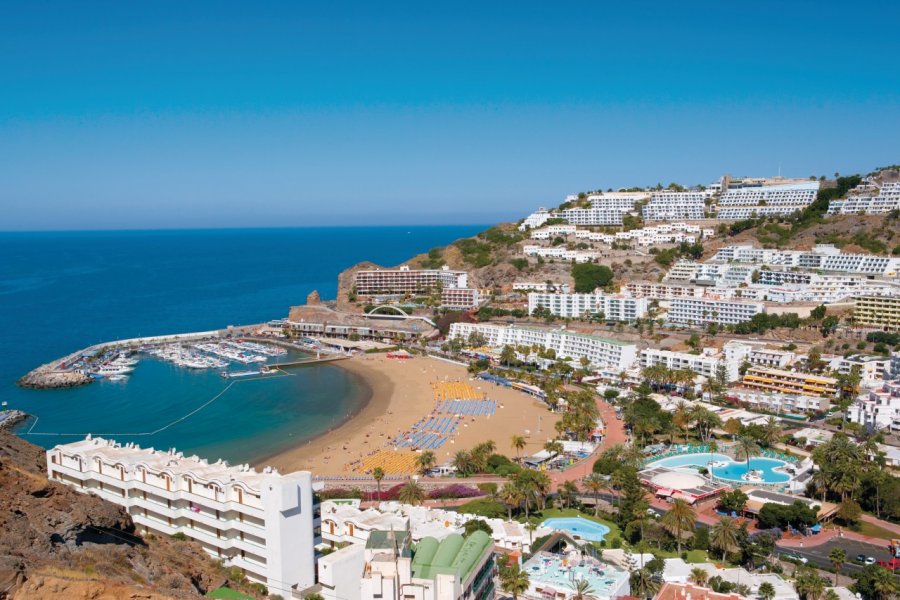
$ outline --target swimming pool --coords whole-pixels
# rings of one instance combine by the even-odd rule
[[[648,467],[687,468],[708,468],[715,477],[725,480],[746,483],[754,483],[742,478],[748,472],[747,461],[735,461],[726,455],[715,453],[695,453],[669,457],[647,464]],[[748,469],[758,471],[762,483],[772,484],[790,482],[791,476],[787,473],[774,470],[789,466],[786,462],[781,460],[761,457],[751,457]],[[710,463],[724,463],[710,467]]]
[[[563,517],[559,518],[553,518],[545,520],[541,525],[549,528],[566,531],[577,537],[590,541],[602,541],[605,535],[610,532],[610,528],[603,524],[579,517]]]

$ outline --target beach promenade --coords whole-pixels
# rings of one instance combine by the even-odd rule
[[[624,423],[616,418],[615,409],[603,399],[597,398],[596,403],[605,427],[605,433],[601,442],[591,455],[579,461],[574,465],[563,471],[552,472],[550,476],[555,486],[567,481],[574,481],[580,484],[581,480],[593,472],[593,464],[604,450],[619,444],[625,444],[627,440]]]

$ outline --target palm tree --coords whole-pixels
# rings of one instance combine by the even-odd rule
[[[753,455],[758,454],[760,450],[759,446],[755,440],[748,436],[739,436],[736,441],[737,445],[735,449],[736,457],[742,457],[746,459],[747,471],[749,474],[750,466],[750,460]]]
[[[840,600],[840,597],[837,592],[833,589],[828,589],[825,593],[825,597],[824,595],[825,600]]]
[[[839,547],[834,547],[829,553],[829,559],[835,571],[835,586],[838,586],[839,576],[842,569],[846,561],[847,556],[845,550]]]
[[[455,455],[452,462],[453,465],[456,469],[459,475],[466,477],[470,476],[475,471],[475,465],[470,453],[461,449]]]
[[[538,523],[533,518],[529,518],[526,522],[524,526],[527,531],[528,531],[529,535],[529,545],[533,544],[533,535],[534,531],[539,527]]]
[[[403,503],[413,505],[413,506],[421,504],[425,498],[425,492],[422,486],[414,480],[410,478],[401,488],[398,493],[398,500]]]
[[[385,476],[385,472],[381,466],[374,468],[372,472],[372,476],[375,481],[379,500],[381,500],[381,482]]]
[[[507,506],[508,514],[508,520],[512,521],[512,511],[513,507],[518,508],[524,498],[522,491],[512,482],[506,482],[500,490],[499,496],[500,500]]]
[[[758,594],[761,600],[771,600],[776,596],[776,591],[773,584],[769,582],[763,582],[758,589]]]
[[[659,581],[649,569],[645,568],[641,568],[634,571],[630,577],[630,585],[631,589],[639,598],[648,599],[652,597],[659,591],[660,585]]]
[[[599,474],[595,473],[583,479],[584,486],[593,494],[594,500],[594,515],[596,518],[599,514],[599,493],[607,487],[607,483]]]
[[[595,597],[595,592],[587,579],[580,579],[575,582],[575,593],[571,598],[574,600],[593,600]]]
[[[892,573],[885,568],[877,568],[872,576],[872,586],[877,600],[887,600],[897,594],[898,589],[898,585]]]
[[[795,574],[794,588],[803,600],[818,600],[824,596],[826,581],[814,571],[810,569],[805,569],[803,573]]]
[[[436,457],[433,451],[428,450],[423,452],[416,457],[416,463],[419,473],[424,476],[427,472],[435,466],[436,462]]]
[[[698,567],[692,569],[688,579],[694,584],[701,587],[705,587],[708,579],[708,573],[703,569]]]
[[[690,505],[685,501],[681,499],[676,499],[670,510],[665,515],[661,520],[661,524],[664,530],[675,537],[677,544],[677,551],[680,556],[683,538],[689,537],[695,526],[696,520],[696,514]]]
[[[774,416],[770,416],[765,423],[764,436],[764,441],[767,446],[773,446],[780,438],[782,433],[782,429],[780,424]]]
[[[557,488],[557,492],[560,498],[564,500],[565,508],[569,508],[573,499],[576,495],[578,491],[577,485],[572,480],[566,480]]]
[[[524,593],[528,590],[530,583],[529,577],[527,572],[522,570],[518,564],[514,563],[508,565],[500,570],[500,579],[502,591],[512,594],[513,599],[517,600],[520,594]]]
[[[738,528],[733,520],[723,516],[718,522],[713,525],[711,532],[710,545],[722,552],[722,561],[724,562],[728,553],[737,551],[739,549],[738,538]]]
[[[520,459],[520,453],[526,446],[526,441],[524,437],[519,435],[513,435],[511,439],[511,446],[515,449],[516,453],[516,457],[517,463]]]
[[[563,452],[564,448],[562,443],[556,440],[552,440],[545,443],[544,450],[553,455],[553,456],[557,456]]]

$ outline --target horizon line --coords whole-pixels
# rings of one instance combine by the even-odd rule
[[[143,228],[136,227],[110,228],[56,229],[34,229],[8,230],[0,229],[0,235],[11,234],[39,234],[62,233],[106,233],[129,232],[174,232],[197,231],[232,231],[310,229],[328,229],[395,228],[453,227],[476,226],[494,226],[499,222],[485,222],[483,223],[453,223],[381,224],[318,225],[276,226],[238,226],[206,227],[165,227]],[[501,221],[498,223],[511,223],[515,221]]]

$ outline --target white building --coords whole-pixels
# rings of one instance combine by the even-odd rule
[[[900,381],[890,381],[884,383],[880,389],[873,390],[857,398],[856,402],[847,409],[847,419],[852,422],[857,423],[871,429],[888,429],[893,432],[900,431]]]
[[[514,282],[512,285],[512,291],[532,292],[545,292],[570,293],[570,287],[568,283],[558,283],[550,281],[546,281],[542,282]]]
[[[390,598],[408,600],[486,600],[493,597],[493,545],[488,534],[479,530],[464,538],[458,534],[452,534],[440,541],[430,537],[422,539],[413,550],[408,531],[378,531],[371,534],[365,545],[354,544],[319,559],[319,581],[322,586],[322,595],[328,600],[373,600]]]
[[[737,355],[728,356],[719,353],[713,349],[707,348],[700,354],[648,348],[641,350],[640,355],[641,368],[646,368],[652,366],[663,366],[671,370],[689,370],[708,378],[714,377],[720,364],[724,365],[728,374],[728,380],[733,381],[739,379],[739,371],[740,361]]]
[[[551,314],[559,317],[576,319],[593,315],[602,312],[605,319],[631,322],[647,315],[648,301],[644,298],[635,298],[617,294],[589,293],[557,294],[532,292],[528,294],[528,312],[532,315],[539,306],[548,309]]]
[[[822,413],[826,412],[832,406],[828,397],[799,394],[792,394],[735,388],[728,391],[729,399],[737,400],[752,410],[760,410],[780,414],[793,414]]]
[[[699,298],[704,296],[706,288],[701,286],[687,285],[641,281],[630,281],[622,287],[622,292],[632,297],[662,300],[685,297],[692,298]]]
[[[551,218],[551,215],[545,208],[541,207],[535,212],[531,214],[523,220],[523,223],[519,225],[519,231],[525,231],[530,228],[536,228],[542,226],[545,222]]]
[[[559,329],[542,329],[499,325],[486,323],[464,323],[458,322],[451,325],[448,338],[467,340],[472,333],[478,333],[485,337],[488,346],[494,347],[511,346],[537,346],[547,349],[553,349],[558,358],[567,358],[578,361],[584,356],[596,368],[612,368],[621,371],[631,368],[637,357],[636,345],[606,338]]]
[[[49,478],[85,493],[91,493],[125,508],[140,532],[169,536],[178,533],[198,542],[209,554],[242,571],[250,580],[265,584],[271,592],[290,597],[293,591],[305,589],[315,583],[314,529],[316,522],[311,474],[304,471],[283,475],[268,467],[260,473],[245,465],[233,467],[222,461],[211,463],[195,456],[187,457],[174,451],[162,452],[89,436],[86,440],[56,446],[46,452]]]
[[[478,289],[449,287],[441,289],[441,307],[456,310],[466,310],[478,307],[480,302],[480,295]]]
[[[546,259],[556,259],[566,261],[573,261],[577,263],[583,263],[590,262],[600,257],[599,253],[587,251],[569,250],[564,247],[551,247],[547,248],[534,245],[524,245],[523,252],[526,256],[539,257]]]
[[[734,263],[755,264],[830,272],[839,272],[892,277],[896,277],[900,266],[900,258],[875,255],[843,253],[832,244],[817,244],[812,251],[764,249],[747,244],[724,246],[707,263]]]
[[[659,225],[612,233],[595,232],[588,230],[577,230],[573,233],[577,239],[603,243],[607,245],[618,244],[627,244],[647,247],[666,244],[695,243],[700,240],[714,236],[714,230],[684,223],[664,223]]]
[[[848,357],[840,356],[833,356],[828,359],[830,370],[845,375],[849,374],[855,369],[859,372],[860,382],[864,387],[871,387],[879,384],[883,380],[890,377],[891,359],[886,357],[862,355],[853,355]]]
[[[900,210],[900,182],[892,182],[883,185],[877,194],[867,193],[849,196],[842,200],[832,200],[829,204],[828,215],[855,214],[885,214],[895,210]]]
[[[566,236],[575,234],[577,230],[577,226],[569,224],[556,224],[532,230],[530,234],[531,239],[540,240],[545,240],[552,239],[558,236]]]
[[[764,303],[758,302],[717,300],[704,298],[677,298],[672,300],[667,318],[669,322],[676,323],[703,326],[712,323],[723,325],[735,324],[751,320],[754,315],[765,312]]]
[[[711,195],[706,192],[678,192],[665,191],[661,192],[654,192],[651,196],[650,201],[641,209],[644,221],[667,221],[683,219],[690,220],[699,220],[704,218],[706,208],[705,201]]]
[[[573,225],[601,226],[613,226],[622,225],[623,221],[623,215],[629,211],[614,210],[598,208],[574,208],[566,209],[560,212],[560,216]]]
[[[808,182],[730,189],[723,193],[718,200],[718,219],[744,219],[755,216],[774,215],[787,215],[805,208],[815,200],[819,187],[819,181],[806,181]]]
[[[355,286],[357,294],[361,296],[369,296],[379,294],[425,293],[440,287],[467,288],[468,280],[466,271],[452,271],[446,265],[440,269],[411,269],[407,266],[403,266],[398,269],[374,269],[357,271],[355,275]]]

